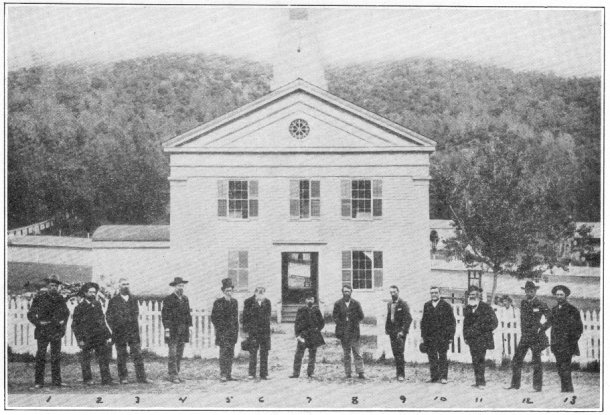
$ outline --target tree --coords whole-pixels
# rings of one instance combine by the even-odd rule
[[[486,140],[481,139],[474,145],[440,155],[432,166],[432,174],[441,200],[451,214],[457,235],[445,242],[450,257],[460,259],[469,267],[480,265],[489,269],[493,274],[492,299],[496,292],[498,275],[506,274],[519,278],[537,278],[545,271],[554,267],[566,267],[570,258],[562,257],[557,247],[568,238],[574,235],[575,227],[572,217],[576,204],[575,198],[578,173],[574,145],[569,136],[546,133],[539,137],[527,132],[516,133],[508,127],[487,131]]]

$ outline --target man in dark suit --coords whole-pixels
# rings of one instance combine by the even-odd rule
[[[235,380],[231,375],[235,343],[237,342],[239,326],[238,317],[238,301],[232,298],[233,288],[233,284],[230,278],[222,279],[222,288],[223,296],[214,302],[211,317],[212,322],[215,328],[216,336],[216,345],[220,347],[219,355],[220,375],[223,382]]]
[[[313,292],[307,292],[304,296],[306,305],[300,308],[297,312],[295,323],[295,335],[297,339],[297,347],[294,359],[292,378],[299,378],[302,361],[304,355],[305,349],[309,349],[309,354],[307,372],[307,376],[312,378],[315,368],[316,353],[318,347],[325,344],[321,331],[325,324],[322,314],[318,306],[314,305],[315,299]]]
[[[404,381],[405,373],[404,351],[405,345],[405,340],[409,330],[412,320],[407,303],[403,300],[399,298],[399,290],[397,286],[393,285],[389,288],[391,300],[388,304],[387,309],[387,316],[385,326],[385,332],[390,338],[391,345],[396,367],[396,373],[398,381]]]
[[[109,363],[111,352],[111,334],[106,322],[103,310],[100,302],[95,299],[100,288],[96,283],[88,282],[82,286],[79,294],[85,298],[76,307],[73,314],[72,329],[75,337],[81,350],[81,365],[83,380],[86,385],[93,385],[90,361],[91,361],[91,351],[94,350],[99,364],[102,385],[109,385],[113,384],[109,368]]]
[[[551,327],[551,337],[550,342],[551,350],[555,356],[557,369],[560,379],[562,392],[574,392],[571,375],[571,363],[573,355],[579,356],[580,354],[578,343],[583,331],[583,326],[579,310],[571,304],[566,301],[571,292],[569,288],[563,285],[558,285],[552,288],[552,293],[557,301],[557,305],[552,309],[550,317],[543,326],[542,331]]]
[[[48,346],[50,345],[51,357],[51,369],[52,385],[61,387],[66,385],[62,383],[61,374],[61,340],[65,333],[67,321],[70,313],[65,300],[59,293],[59,286],[61,283],[54,274],[49,277],[44,279],[47,285],[47,290],[38,294],[33,300],[27,315],[28,320],[35,326],[34,336],[37,341],[37,350],[35,364],[35,388],[42,388],[44,384],[44,376],[46,361],[46,355]]]
[[[548,345],[545,333],[541,331],[542,325],[541,320],[544,315],[546,321],[550,316],[550,310],[548,306],[536,296],[538,286],[531,281],[527,281],[524,287],[526,297],[521,303],[520,313],[521,331],[521,337],[512,361],[512,376],[511,385],[506,389],[519,389],[521,384],[521,376],[523,361],[529,348],[532,352],[533,378],[533,387],[536,392],[542,391],[543,375],[541,361],[541,353]]]
[[[468,303],[464,311],[463,334],[465,342],[469,347],[472,359],[475,376],[475,384],[471,386],[481,389],[485,388],[485,358],[486,350],[494,348],[493,331],[498,326],[498,321],[494,311],[491,307],[480,299],[481,289],[475,286],[470,286],[468,290]]]
[[[448,372],[447,352],[455,334],[456,322],[452,306],[440,297],[440,289],[435,286],[430,288],[431,301],[424,303],[423,315],[421,322],[421,335],[430,365],[430,370],[431,376],[430,383],[439,382],[443,384],[447,384]]]
[[[364,317],[362,309],[359,302],[351,298],[352,289],[350,285],[344,285],[342,289],[343,297],[334,304],[333,315],[333,319],[336,325],[335,332],[336,336],[341,342],[344,354],[344,366],[347,379],[351,377],[351,355],[354,355],[355,366],[359,379],[365,379],[363,359],[360,350],[360,329],[359,325]]]
[[[127,365],[127,346],[129,346],[131,356],[134,363],[136,374],[136,378],[139,383],[148,383],[146,376],[142,357],[139,330],[139,306],[137,298],[130,293],[129,282],[126,278],[119,279],[119,293],[114,296],[109,302],[106,314],[106,318],[112,332],[112,336],[117,352],[117,362],[119,378],[121,384],[128,384],[127,378],[128,374]]]
[[[176,277],[169,285],[174,288],[174,292],[164,299],[162,307],[162,320],[164,328],[164,336],[169,349],[168,358],[168,367],[169,381],[173,383],[181,383],[182,379],[179,377],[180,365],[182,359],[185,343],[189,343],[190,332],[192,325],[192,319],[188,297],[184,293],[185,284],[189,282],[180,277]]]
[[[268,356],[271,345],[271,332],[270,328],[271,302],[265,296],[265,288],[261,287],[257,287],[253,296],[246,299],[244,303],[243,316],[243,327],[248,336],[250,347],[249,351],[250,355],[249,364],[249,378],[253,380],[256,376],[257,355],[260,348],[260,377],[263,381],[268,379]]]

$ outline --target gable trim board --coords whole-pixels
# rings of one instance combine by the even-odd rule
[[[266,153],[301,152],[330,152],[334,153],[373,152],[423,152],[430,153],[434,151],[435,142],[402,126],[335,96],[302,80],[299,79],[251,103],[245,105],[220,117],[164,142],[164,151],[170,153],[192,152],[199,153],[243,153],[262,152]],[[245,146],[233,147],[225,145],[213,146],[216,142],[224,140],[226,136],[216,137],[200,146],[188,146],[192,141],[216,132],[230,124],[235,124],[249,116],[293,95],[303,93],[306,99],[310,99],[348,114],[399,139],[394,145],[387,145],[389,141],[379,136],[375,136],[376,140],[385,143],[381,146],[370,145],[366,146],[326,147],[315,146],[305,147],[249,147]],[[298,101],[288,107],[299,107],[317,121],[332,125],[337,128],[336,118],[322,112],[319,108]],[[237,137],[229,138],[229,144],[251,134],[250,130],[265,128],[248,124],[231,131],[231,135],[237,133]],[[270,125],[279,119],[286,118],[289,114],[278,114],[278,112],[287,112],[285,107],[265,116],[265,125]],[[374,136],[369,132],[365,132],[357,126],[350,125],[348,128],[353,131],[342,131],[353,137],[364,139],[359,134],[355,134],[354,130]],[[310,111],[317,111],[321,115],[314,115]],[[322,121],[324,117],[329,120]]]

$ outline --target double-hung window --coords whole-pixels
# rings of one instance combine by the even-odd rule
[[[246,219],[250,217],[258,217],[258,180],[218,180],[218,217],[224,217]]]
[[[320,217],[320,180],[290,180],[290,217],[294,219],[301,219],[316,218]]]
[[[383,286],[383,255],[382,251],[356,250],[342,252],[342,281],[344,285],[349,284],[355,289],[366,289],[379,288]]]
[[[341,180],[341,213],[342,217],[361,218],[382,217],[382,180],[377,180],[359,179],[357,180]]]

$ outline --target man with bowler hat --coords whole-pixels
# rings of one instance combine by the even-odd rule
[[[37,341],[37,350],[35,364],[35,388],[42,388],[44,384],[44,378],[47,348],[50,344],[51,364],[51,369],[52,385],[61,387],[66,385],[62,383],[61,374],[61,340],[65,333],[67,321],[70,313],[65,300],[59,293],[58,289],[61,283],[57,278],[55,274],[42,280],[47,284],[47,291],[36,295],[33,300],[27,315],[28,320],[35,326],[34,336]]]
[[[81,350],[81,365],[83,382],[88,385],[93,385],[91,366],[91,351],[94,350],[99,364],[102,385],[111,385],[113,384],[109,368],[109,364],[111,353],[111,334],[106,322],[103,310],[100,302],[96,299],[99,288],[97,283],[88,282],[82,286],[79,294],[85,298],[76,307],[73,314],[72,329],[75,337]]]
[[[239,326],[238,317],[238,301],[232,298],[233,290],[233,284],[230,278],[222,279],[222,289],[223,297],[219,298],[214,302],[211,317],[216,333],[216,344],[220,349],[219,354],[220,376],[223,382],[235,380],[231,375],[235,343],[237,342]]]
[[[561,392],[574,392],[571,375],[571,363],[573,355],[580,355],[578,343],[583,331],[583,326],[579,310],[574,306],[566,301],[571,292],[569,288],[563,285],[558,285],[552,288],[552,293],[557,301],[557,305],[552,309],[550,317],[543,326],[543,331],[551,327],[551,337],[550,342],[551,350],[555,356],[557,369],[561,383]]]
[[[318,306],[314,305],[315,299],[313,292],[306,292],[304,295],[306,305],[300,308],[297,312],[294,329],[297,340],[297,347],[294,359],[293,369],[293,373],[289,378],[298,378],[300,374],[301,366],[305,350],[309,348],[309,354],[307,371],[307,375],[310,379],[313,375],[315,368],[316,353],[318,347],[325,344],[321,331],[325,324],[322,314]]]
[[[463,334],[465,342],[469,347],[472,360],[475,377],[475,382],[472,386],[480,389],[484,389],[486,384],[485,377],[485,360],[486,350],[494,348],[493,331],[498,327],[498,320],[491,306],[481,300],[480,296],[482,290],[478,287],[473,285],[468,288],[468,301],[464,311]]]
[[[387,309],[387,314],[385,326],[385,333],[389,335],[391,346],[396,368],[397,381],[404,381],[405,373],[404,351],[406,338],[412,321],[412,318],[407,303],[399,297],[399,289],[395,284],[388,288],[392,299],[388,304]]]
[[[128,358],[127,346],[129,346],[130,351],[134,364],[138,383],[148,383],[145,372],[141,351],[138,317],[139,319],[139,308],[138,299],[130,293],[129,282],[125,277],[119,280],[119,291],[109,302],[106,314],[107,321],[112,331],[112,336],[117,352],[117,361],[119,380],[121,384],[128,384],[127,356]]]
[[[260,380],[268,380],[268,356],[271,345],[271,331],[270,327],[271,307],[271,303],[269,299],[265,298],[265,287],[257,287],[253,296],[246,299],[244,303],[243,316],[243,327],[249,338],[250,347],[249,352],[250,356],[249,363],[249,378],[254,379],[256,375],[257,355],[260,348]]]
[[[192,326],[192,319],[188,297],[184,293],[185,284],[189,282],[179,277],[175,277],[169,285],[174,288],[174,292],[164,299],[162,309],[162,320],[165,331],[164,336],[169,349],[168,362],[168,367],[169,381],[176,384],[183,382],[179,376],[181,362],[185,344],[189,342],[189,333]]]
[[[453,340],[455,334],[456,322],[452,306],[441,298],[439,287],[433,285],[430,289],[431,300],[424,304],[423,314],[421,322],[421,335],[425,350],[428,356],[431,377],[430,383],[439,382],[446,385],[448,376],[448,368],[447,353],[449,346]]]
[[[542,390],[543,380],[543,374],[541,362],[541,353],[544,348],[548,347],[548,340],[542,328],[541,320],[543,316],[548,321],[550,314],[550,310],[548,306],[535,295],[539,287],[531,281],[527,281],[525,285],[522,289],[524,289],[526,298],[521,303],[520,313],[521,331],[521,338],[515,352],[512,362],[512,378],[511,385],[506,389],[519,389],[521,382],[521,376],[523,361],[529,348],[532,352],[533,378],[533,385],[534,391],[539,392]]]

